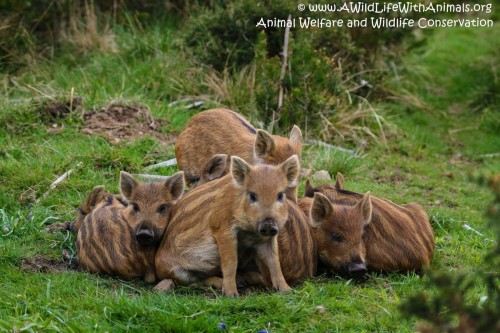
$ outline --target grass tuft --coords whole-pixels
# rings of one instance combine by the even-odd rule
[[[94,51],[105,53],[116,53],[118,49],[116,41],[116,36],[108,19],[106,22],[103,17],[99,17],[93,1],[84,1],[83,9],[77,5],[73,6],[69,17],[67,26],[62,25],[60,40],[62,44],[66,44],[72,47],[77,53],[84,54]]]

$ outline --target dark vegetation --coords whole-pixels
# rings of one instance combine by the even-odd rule
[[[431,296],[425,292],[412,296],[402,304],[403,311],[426,321],[418,326],[418,329],[423,332],[496,332],[500,330],[500,318],[499,314],[500,304],[500,273],[498,269],[500,265],[500,246],[498,242],[500,238],[500,179],[498,175],[490,177],[479,177],[474,180],[482,185],[490,188],[494,194],[494,199],[487,207],[486,215],[489,222],[488,226],[493,230],[497,241],[496,246],[485,255],[483,261],[474,274],[453,274],[439,270],[430,272],[430,278],[427,285],[436,289],[437,293]],[[477,304],[470,301],[470,296],[478,285],[486,286],[486,291]]]

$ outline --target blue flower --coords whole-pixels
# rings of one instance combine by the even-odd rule
[[[228,329],[225,323],[223,322],[219,324],[218,327],[219,329],[227,331]]]

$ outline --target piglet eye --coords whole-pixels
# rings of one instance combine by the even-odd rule
[[[248,196],[250,203],[255,203],[257,202],[257,198],[256,194],[252,192],[248,192]]]
[[[330,238],[331,242],[336,243],[341,243],[342,241],[342,237],[334,233],[330,233]]]
[[[133,203],[131,204],[133,209],[134,213],[136,213],[140,212],[140,209],[138,205],[139,204]]]
[[[169,205],[167,204],[163,204],[161,205],[160,205],[158,209],[158,213],[161,214],[165,213],[169,207]]]
[[[285,197],[285,193],[283,192],[279,192],[281,193],[278,193],[277,197],[277,201],[282,202],[283,202]]]

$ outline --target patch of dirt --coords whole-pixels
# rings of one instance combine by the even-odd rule
[[[448,163],[455,166],[459,165],[463,165],[468,164],[469,161],[468,160],[464,155],[460,153],[456,153],[448,162],[450,162]]]
[[[134,140],[146,136],[150,136],[159,140],[164,145],[170,144],[174,142],[174,137],[161,133],[161,128],[164,122],[161,120],[155,120],[152,116],[148,108],[142,105],[130,105],[112,104],[93,113],[88,113],[84,115],[84,124],[81,129],[85,133],[91,135],[99,135],[111,142],[118,143],[124,140]]]
[[[42,118],[48,122],[60,119],[66,118],[70,113],[74,111],[82,105],[82,97],[75,97],[64,102],[56,101],[46,101],[42,103],[39,107],[39,113]]]
[[[49,233],[71,231],[71,222],[69,221],[65,222],[59,223],[54,223],[47,226],[46,225],[45,231]]]
[[[68,259],[67,261],[52,259],[48,259],[41,255],[35,255],[34,257],[28,258],[23,259],[21,263],[20,268],[22,271],[36,273],[59,273],[64,272],[75,269],[75,265],[72,262],[69,253],[64,253],[66,251],[63,251],[63,259]]]
[[[37,198],[37,191],[39,190],[40,186],[41,185],[38,185],[30,187],[20,194],[19,199],[20,202],[22,203],[26,203],[35,202],[35,201]]]

